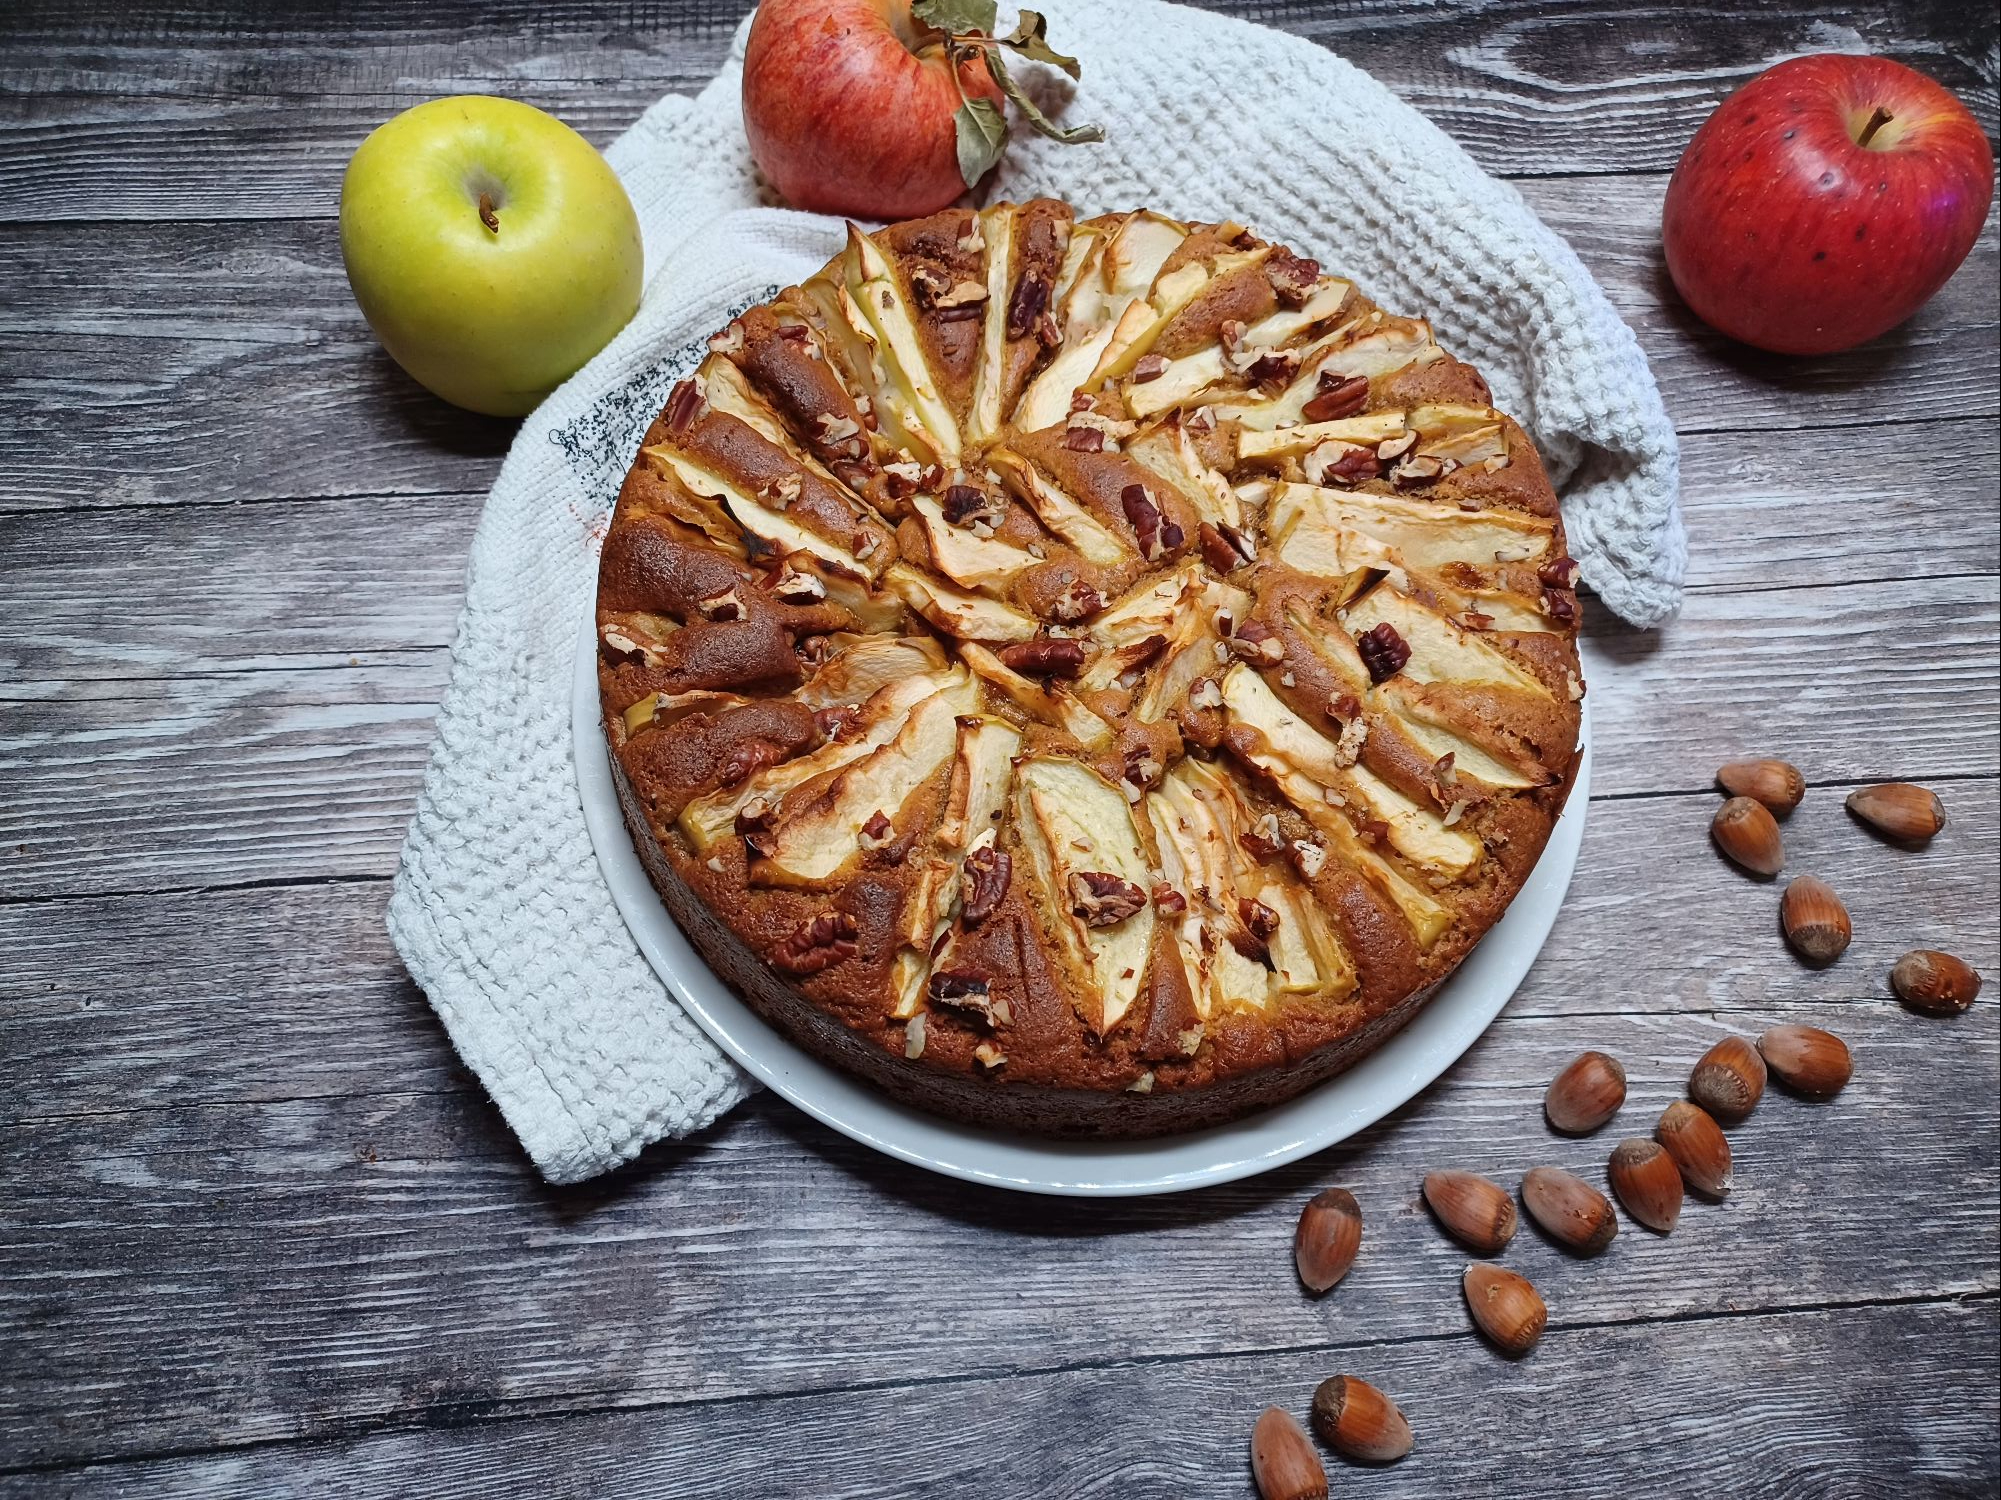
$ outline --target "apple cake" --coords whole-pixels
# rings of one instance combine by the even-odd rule
[[[811,279],[730,321],[645,434],[604,540],[597,606],[602,704],[624,815],[660,896],[716,972],[794,1041],[917,1106],[976,1123],[1049,1134],[1150,1134],[1216,1123],[1294,1095],[1362,1057],[1408,1019],[1505,909],[1538,858],[1575,775],[1580,712],[1576,593],[1556,499],[1532,443],[1422,320],[1376,308],[1347,281],[1236,223],[1186,224],[1147,210],[1080,220],[1060,201],[947,211],[864,234]]]

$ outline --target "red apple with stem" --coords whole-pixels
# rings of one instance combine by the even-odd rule
[[[1002,93],[977,54],[960,64],[956,84],[947,34],[911,16],[910,0],[761,0],[746,43],[743,92],[744,119],[753,157],[777,190],[793,206],[813,211],[889,220],[923,216],[941,209],[966,190],[956,151],[955,115],[964,99],[985,99],[999,109]]]
[[[1994,187],[1993,155],[1977,123],[1957,98],[1931,79],[1886,58],[1820,54],[1779,63],[1731,94],[1696,132],[1667,186],[1662,228],[1667,267],[1678,291],[1698,317],[1735,339],[1781,354],[1820,354],[1853,347],[1903,322],[1937,291],[1966,257],[1981,232]]]

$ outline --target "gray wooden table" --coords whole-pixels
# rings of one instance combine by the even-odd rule
[[[1729,347],[1690,320],[1666,290],[1655,234],[1665,176],[1691,129],[1732,85],[1788,53],[1866,45],[1932,72],[1996,129],[1997,39],[1992,9],[1954,3],[1719,6],[1295,1],[1248,8],[1368,67],[1442,124],[1571,239],[1642,337],[1682,434],[1693,585],[1681,620],[1649,636],[1587,612],[1599,764],[1581,866],[1548,949],[1498,1023],[1437,1086],[1358,1139],[1265,1178],[1188,1196],[1119,1203],[1052,1202],[981,1192],[890,1163],[762,1095],[710,1131],[585,1188],[540,1183],[387,946],[382,910],[442,684],[468,540],[512,428],[449,411],[406,381],[373,345],[345,290],[333,225],[339,171],[364,132],[409,102],[452,91],[500,91],[555,110],[599,142],[715,68],[744,0],[297,5],[201,0],[148,12],[109,0],[11,0],[0,12],[0,1316],[0,1493],[1243,1495],[1249,1422],[1268,1401],[1302,1410],[1319,1378],[1357,1372],[1397,1395],[1420,1435],[1416,1455],[1388,1473],[1336,1472],[1339,1495],[1989,1495],[1998,1491],[1997,996],[1955,1021],[1920,1019],[1887,998],[1890,959],[1935,944],[1997,972],[1997,448],[2001,347],[1994,220],[1968,265],[1909,326],[1843,357],[1781,362]],[[1854,1043],[1858,1076],[1832,1105],[1774,1095],[1736,1135],[1740,1187],[1662,1240],[1629,1226],[1602,1261],[1574,1262],[1526,1229],[1507,1258],[1545,1289],[1552,1329],[1530,1360],[1508,1365],[1470,1335],[1455,1286],[1464,1258],[1425,1219],[1416,1184],[1430,1166],[1599,1168],[1610,1141],[1557,1141],[1538,1117],[1544,1081],[1585,1045],[1623,1057],[1634,1085],[1623,1125],[1642,1134],[1711,1040],[1783,1018],[1829,1025]],[[1729,874],[1706,847],[1714,766],[1749,751],[1796,759],[1813,788],[1786,832],[1793,859],[1847,894],[1858,939],[1832,971],[1797,967],[1775,935],[1776,892]],[[1355,1273],[1324,1303],[1300,1295],[1288,1259],[1298,1203],[1333,1182],[1361,1197],[1371,1228]],[[1841,812],[1847,786],[1893,775],[1937,786],[1953,821],[1922,854],[1878,844]]]

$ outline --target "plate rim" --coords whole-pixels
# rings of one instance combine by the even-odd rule
[[[1262,1174],[1337,1144],[1366,1129],[1423,1092],[1472,1047],[1513,997],[1547,940],[1575,869],[1588,808],[1593,751],[1589,699],[1582,704],[1579,765],[1568,799],[1537,863],[1506,911],[1410,1021],[1361,1061],[1293,1099],[1226,1124],[1162,1137],[1068,1141],[982,1130],[904,1105],[792,1043],[733,995],[690,943],[653,887],[628,833],[612,778],[599,701],[594,601],[576,648],[571,699],[573,760],[586,828],[614,904],[646,961],[674,1001],[731,1060],[793,1106],[852,1140],[914,1166],[989,1187],[1049,1196],[1128,1197],[1197,1190]],[[1186,1157],[1190,1162],[1148,1174],[1145,1163]]]

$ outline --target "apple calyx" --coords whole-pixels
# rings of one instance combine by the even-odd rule
[[[1856,138],[1857,144],[1864,148],[1870,148],[1872,140],[1880,130],[1894,118],[1888,109],[1879,105],[1874,110]]]
[[[500,225],[491,195],[483,190],[478,197],[478,215],[485,228],[497,235]]]
[[[1030,60],[1056,66],[1074,79],[1080,76],[1078,60],[1055,51],[1046,40],[1046,19],[1034,10],[1022,9],[1014,32],[996,36],[997,12],[996,0],[913,0],[909,13],[916,22],[942,34],[962,103],[954,115],[959,175],[971,189],[1001,160],[1008,138],[1008,123],[1002,107],[988,98],[968,98],[959,69],[976,58],[983,61],[991,77],[1035,131],[1063,144],[1080,144],[1104,140],[1104,129],[1095,123],[1064,128],[1048,118],[1011,74],[1004,59],[1004,48]]]

